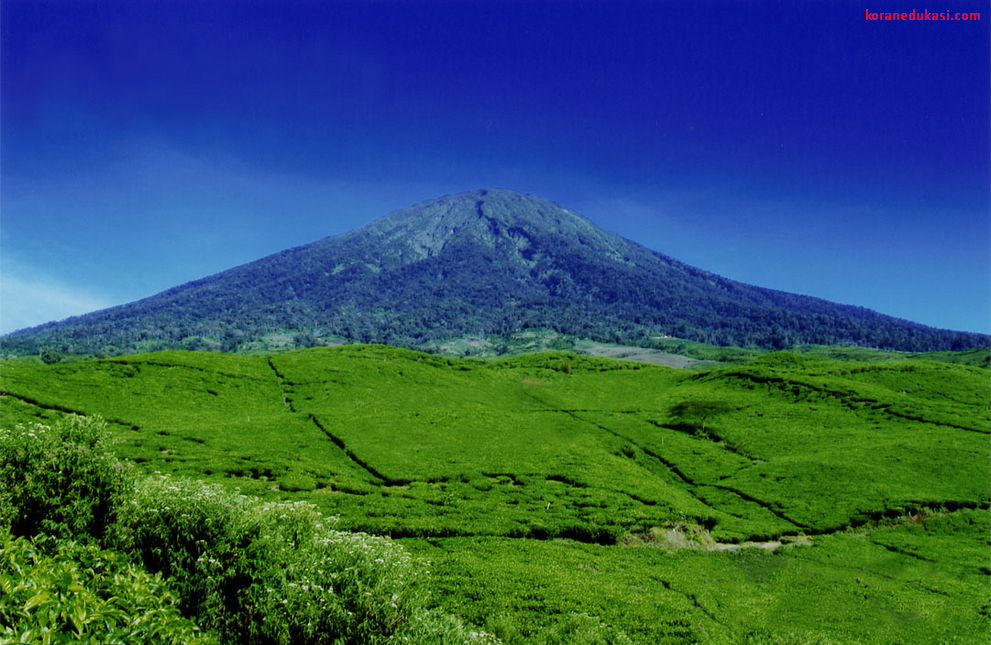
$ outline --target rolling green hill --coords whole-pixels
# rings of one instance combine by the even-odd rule
[[[991,382],[987,368],[917,359],[860,361],[779,352],[703,372],[561,352],[488,360],[455,359],[386,346],[352,345],[258,356],[172,351],[51,365],[18,358],[1,363],[0,396],[3,426],[40,421],[69,413],[104,416],[113,428],[117,453],[143,469],[207,480],[267,499],[310,500],[345,529],[387,535],[433,563],[431,582],[442,608],[499,635],[505,643],[568,642],[589,625],[600,626],[596,642],[622,642],[619,631],[636,643],[980,643],[989,637],[989,458]]]

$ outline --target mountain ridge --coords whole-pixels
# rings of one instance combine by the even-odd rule
[[[429,200],[390,213],[361,228],[273,254],[127,304],[7,334],[2,340],[5,353],[32,353],[52,344],[74,353],[180,347],[231,351],[242,349],[268,332],[291,331],[310,345],[316,338],[332,336],[418,348],[431,340],[474,334],[507,334],[536,326],[599,340],[631,342],[656,332],[714,344],[779,348],[798,343],[859,345],[906,351],[950,350],[989,346],[989,336],[935,329],[862,308],[745,284],[702,270],[602,229],[576,213],[544,199],[504,189],[479,189]]]

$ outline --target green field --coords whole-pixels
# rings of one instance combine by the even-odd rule
[[[146,470],[202,479],[269,500],[306,500],[339,519],[338,528],[390,536],[415,555],[431,562],[429,583],[439,607],[512,643],[599,642],[670,643],[984,643],[991,635],[991,572],[989,498],[991,475],[991,374],[977,356],[891,356],[828,350],[767,354],[723,366],[688,370],[563,352],[480,360],[452,358],[383,346],[350,345],[257,356],[172,351],[48,365],[27,358],[3,361],[0,388],[3,427],[55,418],[68,413],[103,416],[111,425],[117,454]]]

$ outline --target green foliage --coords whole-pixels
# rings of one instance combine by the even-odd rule
[[[562,616],[545,627],[529,635],[522,634],[510,616],[503,614],[489,620],[497,636],[507,645],[514,645],[526,643],[532,645],[632,645],[633,641],[622,631],[604,623],[598,618],[581,613],[571,613]]]
[[[32,536],[41,532],[60,537],[101,537],[112,522],[124,490],[125,469],[110,450],[106,423],[100,418],[87,418],[71,415],[49,425],[38,423],[18,424],[11,428],[0,428],[0,525],[9,526],[15,536]]]
[[[358,533],[339,532],[330,527],[334,521],[323,517],[305,502],[262,504],[213,486],[165,477],[149,477],[138,484],[133,498],[120,513],[117,540],[120,549],[138,554],[150,571],[160,572],[172,581],[186,612],[200,617],[202,626],[216,630],[224,639],[237,642],[358,644],[383,642],[409,622],[422,605],[422,586],[416,583],[423,570],[401,547],[387,540]]]
[[[483,630],[466,626],[463,622],[453,615],[437,610],[425,610],[417,613],[414,619],[403,626],[402,630],[396,633],[390,642],[398,644],[435,645],[501,645],[502,641],[494,635]]]
[[[843,645],[842,641],[836,640],[821,634],[776,634],[767,630],[756,630],[746,635],[745,645]]]
[[[305,473],[294,471],[290,471],[279,479],[279,488],[288,492],[311,491],[315,490],[317,486],[317,482],[315,478]]]
[[[332,530],[335,520],[323,517],[305,502],[263,504],[218,488],[180,479],[148,477],[131,482],[109,449],[105,421],[71,415],[49,425],[35,424],[0,430],[0,507],[5,532],[0,573],[0,627],[7,636],[47,643],[88,642],[209,643],[213,640],[199,635],[194,624],[180,617],[179,608],[230,641],[276,643],[383,643],[390,642],[443,643],[487,642],[452,617],[424,610],[424,567],[394,542],[366,535]],[[72,541],[94,538],[113,544],[120,553]],[[9,533],[11,527],[19,536],[43,532],[60,538],[15,539]],[[121,553],[134,554],[153,575],[133,565]]]
[[[40,359],[46,364],[52,364],[60,362],[62,359],[62,353],[55,349],[47,348],[40,353]]]
[[[710,400],[691,400],[681,402],[671,407],[671,414],[682,419],[687,421],[700,428],[702,432],[705,432],[705,427],[707,422],[716,416],[731,411],[732,407],[724,401]]]
[[[50,538],[13,538],[9,532],[2,531],[0,538],[0,642],[34,643],[41,645],[64,643],[84,643],[94,645],[121,645],[129,643],[144,643],[150,645],[212,645],[217,642],[179,614],[175,596],[160,576],[153,576],[135,566],[119,553],[72,541],[55,541]]]
[[[4,426],[70,410],[105,415],[121,454],[142,469],[204,478],[212,484],[198,492],[175,477],[142,483],[118,535],[152,570],[170,574],[176,593],[228,633],[306,640],[309,621],[352,638],[391,638],[393,642],[470,642],[495,635],[508,643],[599,642],[668,643],[979,643],[987,641],[988,445],[991,391],[986,368],[905,357],[841,357],[776,352],[702,373],[561,352],[484,361],[456,359],[382,346],[351,345],[256,357],[172,352],[48,366],[15,360],[3,364]],[[407,558],[433,562],[406,604],[390,607],[396,581],[362,559],[334,566],[362,573],[352,588],[369,589],[377,608],[361,607],[359,593],[341,592],[327,618],[306,612],[324,596],[288,585],[305,578],[324,588],[322,558],[338,558],[307,547],[339,531],[392,535]],[[691,547],[649,537],[679,524],[694,531]],[[265,499],[258,504],[232,494],[235,486]],[[268,598],[288,602],[285,616]],[[381,567],[392,560],[380,554],[371,563]],[[332,525],[299,500],[315,504]]]

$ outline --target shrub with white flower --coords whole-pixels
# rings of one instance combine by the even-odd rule
[[[70,415],[49,426],[41,423],[19,424],[11,429],[0,429],[0,523],[9,527],[15,536],[33,536],[42,532],[52,536],[80,539],[101,538],[114,520],[114,513],[125,491],[126,468],[112,453],[105,423],[101,418]]]
[[[140,554],[147,568],[170,577],[180,594],[184,611],[205,618],[203,625],[217,630],[226,639],[241,642],[310,643],[383,643],[423,608],[422,584],[416,584],[426,570],[399,545],[385,538],[333,530],[335,519],[322,516],[313,505],[305,502],[264,503],[211,485],[157,475],[137,483],[132,502],[121,511],[117,531],[118,548]]]
[[[160,475],[134,478],[110,450],[105,423],[100,419],[70,416],[51,425],[33,424],[0,430],[0,524],[6,532],[8,547],[17,536],[49,535],[57,539],[38,538],[30,548],[50,545],[53,553],[71,541],[53,566],[64,572],[82,571],[71,560],[84,557],[100,563],[131,556],[151,574],[130,567],[122,581],[157,590],[163,602],[153,608],[155,620],[138,604],[118,606],[123,596],[85,594],[91,581],[81,578],[71,588],[84,611],[73,618],[59,610],[60,625],[82,639],[85,617],[101,611],[106,627],[156,630],[165,623],[177,639],[158,641],[135,637],[106,642],[211,642],[213,632],[224,642],[308,645],[369,645],[401,643],[440,645],[498,644],[494,636],[467,628],[455,617],[426,608],[426,566],[388,538],[334,530],[337,519],[322,516],[311,503],[301,502],[264,503],[217,486]],[[0,626],[30,624],[46,631],[49,610],[21,597],[27,591],[15,586],[35,579],[21,571],[16,576],[0,577]],[[60,642],[51,630],[29,636],[39,642]],[[58,589],[56,580],[45,573],[46,594]],[[180,616],[193,617],[203,632]]]

